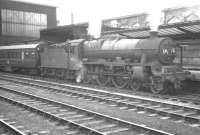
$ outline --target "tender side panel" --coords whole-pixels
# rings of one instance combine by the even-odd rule
[[[68,55],[63,48],[46,47],[45,47],[44,50],[45,51],[41,53],[41,67],[57,68],[67,68],[68,63],[69,65],[68,61],[68,57],[67,55]]]

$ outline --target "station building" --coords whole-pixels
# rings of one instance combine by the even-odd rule
[[[6,44],[24,41],[28,41],[38,39],[40,38],[40,30],[43,29],[55,27],[57,26],[56,15],[56,7],[52,6],[43,5],[30,3],[16,1],[10,0],[0,0],[0,45],[4,45]]]

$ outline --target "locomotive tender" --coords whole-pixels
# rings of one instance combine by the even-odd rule
[[[104,86],[109,85],[113,85],[118,88],[122,88],[129,87],[134,90],[139,90],[142,88],[148,88],[154,93],[158,93],[170,91],[181,88],[182,83],[181,82],[185,80],[189,77],[189,73],[182,70],[180,66],[174,63],[174,61],[176,54],[176,44],[170,38],[166,38],[152,37],[148,39],[128,39],[112,37],[107,39],[102,39],[87,41],[83,39],[73,40],[62,43],[49,45],[44,45],[38,49],[40,61],[38,67],[42,76],[49,76],[58,77],[64,79],[74,79],[78,82],[82,81],[86,83],[91,83],[95,81],[98,85]]]
[[[53,77],[55,76],[59,78],[68,80],[69,79],[73,80],[77,78],[78,74],[81,70],[82,66],[82,60],[81,62],[82,54],[82,50],[81,43],[85,40],[81,39],[79,40],[74,40],[70,41],[66,44],[65,42],[63,43],[49,45],[43,46],[43,47],[40,54],[41,58],[41,66],[40,64],[41,71],[41,75],[44,76],[48,76]]]

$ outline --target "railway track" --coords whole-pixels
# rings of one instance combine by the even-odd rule
[[[60,122],[62,124],[67,124],[68,126],[75,127],[77,130],[75,134],[81,133],[99,135],[117,134],[121,135],[125,134],[126,135],[130,134],[139,135],[172,135],[172,134],[159,130],[147,127],[147,126],[134,123],[122,120],[112,117],[98,113],[87,110],[70,105],[40,97],[35,95],[17,91],[13,89],[2,87],[1,88],[1,97],[0,95],[1,100],[7,101],[8,102],[22,107],[32,111],[36,112],[42,116],[50,118]]]
[[[64,123],[64,122],[54,118],[49,115],[44,115],[43,113],[39,112],[28,106],[22,104],[11,99],[7,97],[1,98],[3,97],[0,97],[1,107],[3,106],[10,109],[6,110],[11,112],[6,112],[2,113],[2,110],[0,113],[4,115],[0,115],[3,122],[11,127],[16,131],[20,133],[13,133],[13,132],[10,134],[8,131],[10,130],[4,130],[6,133],[1,132],[3,133],[0,135],[41,135],[42,134],[61,135],[65,134],[70,135],[75,135],[79,134],[84,135],[88,135],[88,133],[83,131],[83,129],[77,129],[76,127],[69,124]],[[2,131],[3,131],[3,125],[2,127]]]
[[[183,122],[188,123],[192,126],[196,127],[200,127],[200,106],[198,105],[193,104],[189,103],[185,103],[174,101],[162,100],[154,98],[149,98],[137,96],[130,96],[125,94],[115,93],[111,93],[106,91],[98,90],[91,88],[84,87],[65,84],[61,84],[50,82],[45,81],[21,78],[17,78],[17,80],[12,78],[9,79],[4,76],[4,79],[15,82],[42,88],[49,91],[53,94],[61,94],[69,97],[94,101],[95,102],[99,102],[105,104],[109,104],[113,106],[119,107],[119,109],[127,110],[132,111],[139,111],[144,113],[146,112],[150,113],[150,116],[155,116],[160,115],[165,117],[165,119],[172,119],[179,122]]]
[[[170,95],[164,94],[166,95],[160,94],[155,94],[157,95],[148,92],[142,91],[134,91],[126,89],[125,91],[120,89],[113,88],[107,87],[96,86],[88,84],[80,84],[80,86],[87,87],[91,89],[92,90],[98,89],[105,90],[109,92],[114,92],[127,94],[134,95],[132,94],[147,97],[157,98],[160,99],[172,101],[176,101],[184,103],[190,103],[200,105],[200,92],[196,89],[200,87],[199,86],[196,82],[195,89],[193,88],[191,91],[193,92],[187,91],[179,91],[181,92],[174,95]],[[36,79],[38,83],[39,82],[48,84],[55,83],[53,84],[60,86],[58,87],[62,87],[64,85],[55,84],[57,83],[66,84],[72,84],[70,85],[74,86],[78,85],[71,82],[66,82],[62,80],[50,78],[45,78],[37,76],[31,76],[19,74],[1,73],[0,74],[2,77],[6,77],[8,78],[7,79],[11,79],[15,78],[24,81],[35,82]],[[2,79],[6,79],[6,78],[2,78]],[[65,88],[66,86],[66,85],[64,86]],[[43,82],[42,81],[43,79]],[[49,82],[51,83],[48,83]]]

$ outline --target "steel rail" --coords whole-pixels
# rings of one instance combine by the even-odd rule
[[[62,83],[67,83],[65,82],[61,82],[62,84],[59,84],[58,83],[56,79],[52,80],[52,78],[45,78],[37,76],[32,76],[17,74],[12,75],[12,77],[10,75],[10,78],[14,78],[14,77],[19,79],[27,81],[31,83],[32,82],[45,83],[49,85],[53,84],[60,87],[66,87],[64,88],[71,87],[70,89],[72,89],[72,86],[74,89],[78,89],[78,87],[82,87],[82,90],[90,90],[98,92],[99,91],[103,92],[107,92],[110,93],[108,91],[102,90],[101,86],[97,91],[96,89],[98,88],[93,88],[86,86],[80,86],[80,84],[77,88],[77,85],[73,84],[64,84]],[[150,93],[145,93],[141,92],[146,95],[143,96],[146,97],[150,97],[154,98],[167,100],[170,101],[178,101],[184,103],[192,103],[198,105],[200,105],[200,100],[198,95],[200,95],[200,94],[196,93],[195,96],[189,93],[184,93],[187,94],[188,94],[194,97],[190,98],[186,97],[188,96],[182,95],[175,96],[173,95],[166,95],[158,94],[154,95]],[[3,73],[5,75],[2,75],[2,73],[0,73],[0,75],[5,76],[9,77],[10,73]],[[122,93],[124,92],[118,92],[118,94]],[[129,90],[128,90],[126,91],[133,92]],[[3,78],[0,77],[2,80]],[[5,77],[4,80],[6,80]],[[138,95],[137,92],[136,95]],[[126,95],[128,94],[123,94]],[[60,81],[62,81],[61,79]],[[22,81],[21,83],[23,83]],[[114,89],[113,87],[112,89]]]
[[[70,95],[74,96],[83,97],[89,99],[97,100],[101,102],[113,103],[123,108],[123,107],[128,108],[135,108],[138,110],[143,110],[148,111],[152,113],[155,113],[169,117],[173,117],[181,119],[186,121],[190,123],[195,123],[199,124],[200,118],[200,106],[188,104],[173,102],[171,101],[161,100],[138,96],[133,95],[131,96],[126,94],[122,94],[113,92],[109,92],[102,90],[97,90],[97,89],[80,86],[78,86],[67,84],[59,84],[57,83],[38,80],[34,80],[29,78],[20,78],[25,81],[13,80],[13,81],[27,85],[27,79],[28,81],[28,86],[29,85],[40,87],[46,89],[63,93],[67,93],[66,95],[72,94]],[[64,88],[68,88],[63,90],[57,87],[57,86],[63,87]],[[46,86],[42,84],[45,84],[50,85],[50,86]],[[37,84],[33,82],[41,83],[41,84]],[[16,78],[20,79],[19,77]]]
[[[2,119],[0,117],[0,123],[1,127],[4,127],[10,131],[10,132],[15,134],[16,135],[26,135],[26,134],[22,132],[15,127],[11,125]]]
[[[36,86],[50,90],[59,92],[63,93],[67,93],[67,95],[72,94],[72,96],[75,96],[88,98],[101,101],[105,101],[108,103],[114,103],[118,105],[119,106],[124,106],[130,108],[136,108],[139,110],[144,110],[148,111],[152,113],[157,113],[161,115],[173,117],[181,118],[186,121],[192,123],[199,123],[200,118],[200,114],[197,112],[200,112],[200,107],[195,105],[196,106],[191,106],[191,104],[175,103],[171,101],[161,100],[144,97],[138,96],[131,96],[124,94],[117,93],[104,91],[103,90],[99,90],[92,88],[85,87],[66,84],[60,84],[51,82],[28,79],[29,80],[28,85]],[[60,88],[45,86],[41,84],[36,84],[32,82],[46,83],[45,84],[58,86],[62,86],[64,88],[73,89],[71,90],[61,90]],[[15,80],[15,82],[19,82],[26,85],[28,84],[24,81]]]

